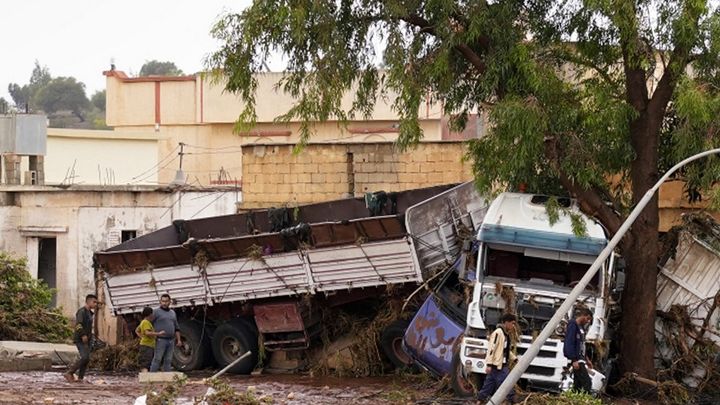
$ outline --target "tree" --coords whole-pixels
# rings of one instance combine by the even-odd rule
[[[34,96],[39,90],[50,82],[51,78],[49,70],[46,66],[41,66],[39,62],[36,59],[34,66],[29,82],[29,84],[21,86],[16,83],[10,83],[8,86],[8,90],[15,105],[19,110],[24,110],[26,106],[30,104]],[[31,107],[35,108],[35,106],[29,106]]]
[[[88,109],[90,104],[85,93],[85,87],[83,83],[79,82],[74,77],[58,77],[53,79],[33,96],[32,103],[40,108],[47,114],[53,114],[60,111],[70,111],[83,122],[84,120],[84,111]]]
[[[165,61],[167,62],[162,62],[155,60],[145,62],[140,71],[139,76],[180,76],[184,74],[173,62]]]
[[[4,114],[8,112],[9,112],[9,104],[7,100],[5,98],[1,97],[0,98],[0,114]]]
[[[92,105],[100,111],[105,111],[106,109],[106,90],[101,90],[103,91],[97,91],[92,95],[91,100]]]
[[[277,85],[297,101],[278,119],[301,119],[301,144],[312,134],[312,122],[370,114],[378,96],[392,94],[400,122],[400,144],[408,147],[423,137],[418,121],[418,109],[428,96],[440,101],[454,128],[462,128],[471,112],[480,109],[488,111],[492,125],[486,137],[472,142],[468,151],[478,187],[487,193],[499,185],[510,189],[523,181],[530,191],[569,194],[577,199],[583,211],[599,219],[612,234],[617,230],[631,208],[656,181],[662,165],[718,143],[718,54],[720,50],[720,20],[705,0],[637,1],[630,0],[596,1],[511,0],[498,2],[437,0],[422,2],[386,1],[338,2],[257,0],[242,13],[224,15],[211,30],[221,47],[206,60],[216,79],[223,80],[227,91],[238,93],[246,104],[238,119],[245,127],[255,124],[256,74],[277,51],[287,57],[287,72]],[[621,368],[653,377],[655,299],[657,275],[659,210],[656,196],[620,244],[628,269],[622,312]],[[707,189],[718,176],[718,159],[709,159],[682,172],[690,188]],[[341,102],[344,93],[356,91],[351,110],[343,110]],[[696,75],[687,75],[692,62]],[[384,70],[377,68],[381,54]]]

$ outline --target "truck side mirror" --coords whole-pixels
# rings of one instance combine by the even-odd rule
[[[615,275],[615,285],[613,291],[614,294],[620,293],[624,290],[625,282],[625,277],[626,277],[624,269],[625,268],[616,270]]]

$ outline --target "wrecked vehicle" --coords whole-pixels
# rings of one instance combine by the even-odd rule
[[[720,361],[720,226],[711,216],[704,214],[685,215],[682,225],[672,228],[666,237],[665,256],[660,261],[657,289],[656,348],[657,367],[662,371],[660,379],[674,379],[700,392],[713,389],[719,391],[717,366]]]
[[[482,382],[485,370],[484,360],[488,344],[485,338],[494,328],[503,312],[512,307],[510,311],[518,315],[521,334],[518,345],[518,356],[528,349],[533,339],[550,319],[575,284],[585,273],[607,242],[603,228],[578,210],[569,200],[559,199],[562,207],[557,223],[551,226],[546,209],[547,197],[527,194],[503,193],[489,204],[477,194],[472,195],[473,204],[459,204],[452,190],[409,209],[406,216],[407,227],[415,239],[426,237],[418,223],[426,222],[426,230],[436,239],[429,243],[439,253],[449,254],[452,250],[447,240],[456,240],[455,252],[460,256],[434,289],[410,323],[402,340],[404,350],[415,363],[437,375],[449,375],[455,394],[469,397]],[[600,391],[611,364],[608,356],[611,331],[607,323],[608,315],[618,307],[614,298],[621,291],[623,274],[616,269],[617,255],[612,255],[577,303],[592,310],[595,315],[587,333],[587,351],[594,364],[593,388]],[[554,336],[547,341],[522,378],[526,384],[544,389],[560,390],[568,387],[567,361],[562,352],[565,327],[564,323],[558,327]],[[576,236],[568,209],[585,224],[586,236]],[[433,216],[414,215],[413,210],[429,212],[447,212],[447,217],[440,219]],[[444,220],[446,226],[435,226]],[[475,234],[477,239],[473,245],[472,238]],[[445,230],[437,235],[434,230]]]
[[[367,195],[365,199],[353,198],[289,208],[272,209],[204,219],[174,221],[173,225],[94,254],[95,266],[104,281],[106,301],[114,315],[122,317],[132,331],[144,306],[156,307],[160,294],[169,293],[179,318],[182,348],[175,351],[173,364],[179,370],[199,369],[214,362],[223,368],[249,349],[253,355],[232,367],[231,372],[248,374],[256,366],[260,353],[277,352],[291,359],[300,358],[322,331],[322,309],[358,303],[390,294],[405,295],[403,288],[415,289],[423,280],[423,269],[416,257],[412,240],[404,226],[404,213],[407,208],[453,187],[448,185],[395,193],[376,193]]]

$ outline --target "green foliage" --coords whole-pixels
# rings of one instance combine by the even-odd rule
[[[40,89],[32,98],[32,103],[40,108],[47,114],[53,114],[60,111],[70,111],[84,122],[83,112],[89,108],[90,104],[85,93],[85,87],[83,83],[79,82],[74,77],[58,77],[53,79]]]
[[[164,385],[159,392],[155,391],[153,386],[148,386],[146,389],[146,401],[147,405],[171,405],[175,404],[175,401],[181,392],[183,388],[187,383],[187,377],[183,376],[184,377],[175,376],[172,382]]]
[[[210,404],[244,405],[260,405],[273,403],[272,397],[267,396],[259,398],[254,394],[254,391],[249,389],[244,392],[237,392],[227,383],[218,379],[210,379],[209,384],[214,391],[214,392],[202,399]],[[196,401],[195,404],[202,404],[202,401]]]
[[[96,91],[92,96],[90,100],[92,104],[97,110],[105,112],[106,108],[106,90],[101,90],[103,91]]]
[[[26,269],[26,260],[14,258],[3,252],[0,252],[0,340],[40,341],[45,342],[65,342],[72,334],[69,321],[62,313],[60,309],[51,308],[51,302],[54,290],[49,288],[44,282],[34,279]]]
[[[559,395],[551,394],[546,394],[530,393],[526,400],[522,403],[530,405],[603,405],[603,401],[590,395],[590,394],[572,391],[565,391]]]
[[[10,106],[8,102],[5,98],[1,97],[0,98],[0,114],[4,114],[10,111]]]
[[[8,86],[8,90],[15,105],[18,110],[24,111],[26,105],[27,105],[34,110],[38,107],[33,104],[33,98],[41,88],[48,84],[51,80],[51,76],[49,70],[46,66],[41,66],[39,62],[36,60],[29,80],[29,84],[21,86],[15,83],[10,83]]]
[[[163,62],[156,60],[151,60],[144,63],[140,70],[139,76],[143,77],[146,76],[179,76],[183,75],[183,71],[178,68],[175,63],[167,61]]]

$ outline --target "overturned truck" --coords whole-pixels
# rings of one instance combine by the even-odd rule
[[[422,281],[424,271],[418,260],[413,239],[406,231],[404,217],[405,209],[453,187],[448,185],[395,193],[375,193],[356,199],[352,198],[291,208],[272,209],[204,219],[174,221],[173,225],[94,254],[94,264],[104,281],[105,299],[114,315],[123,317],[132,331],[144,306],[156,306],[160,295],[169,293],[179,317],[182,348],[175,351],[174,366],[182,370],[198,369],[213,363],[225,367],[247,350],[252,351],[252,356],[234,366],[230,371],[247,374],[257,365],[259,351],[301,352],[308,349],[322,327],[320,309],[357,303],[391,293],[403,294],[403,288],[414,289]]]

